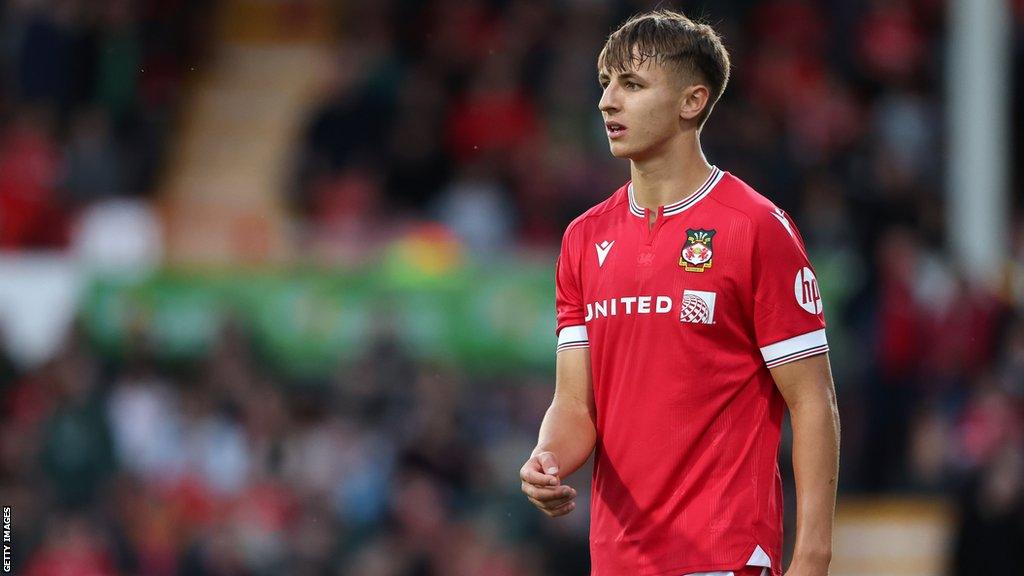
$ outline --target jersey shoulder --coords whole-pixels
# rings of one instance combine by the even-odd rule
[[[709,198],[721,205],[743,215],[756,227],[768,223],[777,222],[780,217],[789,219],[785,212],[766,197],[761,194],[748,184],[729,172],[725,172],[722,180],[717,190]]]
[[[628,201],[628,191],[629,181],[618,189],[605,200],[593,206],[575,218],[567,227],[565,233],[565,238],[567,239],[576,234],[585,224],[597,220],[602,216],[610,213],[624,203]]]
[[[759,193],[742,180],[729,173],[725,173],[720,189],[712,196],[719,205],[731,209],[746,218],[751,230],[750,239],[755,242],[763,242],[771,244],[788,239],[792,240],[803,249],[803,240],[794,220],[784,211],[767,198]]]
[[[752,217],[766,211],[770,213],[779,208],[770,200],[758,192],[748,184],[729,172],[725,172],[717,190],[710,197],[720,204],[738,211]]]

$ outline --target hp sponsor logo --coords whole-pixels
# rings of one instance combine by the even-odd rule
[[[797,303],[807,312],[816,315],[822,313],[822,302],[817,281],[813,271],[807,267],[803,267],[796,275],[794,286],[794,292]]]

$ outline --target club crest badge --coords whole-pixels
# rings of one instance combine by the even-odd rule
[[[715,230],[693,229],[688,229],[686,235],[686,241],[682,247],[679,265],[689,272],[703,272],[713,265],[712,239],[716,232]]]

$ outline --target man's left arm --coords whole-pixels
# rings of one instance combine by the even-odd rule
[[[771,368],[771,373],[790,411],[793,434],[793,463],[796,491],[797,521],[793,559],[785,576],[827,576],[832,552],[832,536],[838,475],[840,426],[834,386],[827,352]]]

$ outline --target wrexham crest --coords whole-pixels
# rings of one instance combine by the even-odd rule
[[[712,239],[716,232],[715,230],[693,229],[688,229],[686,233],[686,241],[682,247],[679,265],[689,272],[703,272],[713,265]]]

